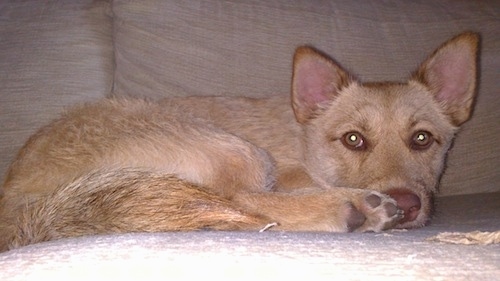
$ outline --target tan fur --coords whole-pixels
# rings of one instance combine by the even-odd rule
[[[117,232],[197,230],[202,229],[231,230],[257,230],[274,221],[279,225],[270,229],[318,231],[379,231],[394,227],[403,228],[423,226],[428,220],[432,209],[431,199],[443,170],[446,153],[459,126],[469,118],[475,93],[478,35],[466,32],[447,42],[425,61],[410,80],[404,83],[360,83],[334,61],[310,47],[300,47],[295,54],[291,101],[282,97],[263,99],[211,97],[174,98],[155,102],[134,99],[111,99],[75,107],[31,137],[9,169],[4,185],[0,208],[0,250],[64,237]]]

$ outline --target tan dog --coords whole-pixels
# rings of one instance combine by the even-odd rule
[[[360,83],[331,59],[309,47],[299,47],[295,53],[291,101],[281,97],[266,99],[232,98],[175,98],[154,103],[135,99],[111,99],[74,108],[30,138],[10,168],[4,183],[0,214],[2,219],[0,249],[59,238],[102,233],[210,229],[225,230],[258,230],[270,223],[277,223],[271,230],[318,231],[379,231],[390,228],[411,228],[425,225],[431,213],[431,199],[443,169],[446,154],[458,127],[470,117],[476,86],[478,36],[473,33],[464,33],[452,39],[435,51],[406,83]]]

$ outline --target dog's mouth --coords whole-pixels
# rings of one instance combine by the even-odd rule
[[[396,226],[396,228],[416,228],[424,226],[427,222],[429,217],[430,210],[429,206],[431,202],[427,202],[429,197],[427,196],[420,196],[412,191],[408,189],[404,188],[397,188],[384,191],[384,193],[392,197],[397,203],[397,207],[403,211],[405,216],[400,220]]]

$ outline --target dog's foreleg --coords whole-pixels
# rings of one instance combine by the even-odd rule
[[[252,213],[265,214],[272,222],[276,222],[278,226],[270,228],[270,230],[315,231],[345,232],[358,231],[379,231],[393,227],[403,216],[402,211],[398,209],[394,200],[388,196],[375,191],[345,188],[338,188],[330,190],[314,189],[306,189],[290,193],[278,192],[255,193],[247,192],[242,192],[236,195],[233,199],[238,205]]]

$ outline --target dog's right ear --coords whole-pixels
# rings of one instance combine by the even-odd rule
[[[293,66],[292,89],[292,105],[296,118],[299,123],[305,123],[316,116],[324,104],[330,101],[346,86],[352,81],[351,76],[334,61],[320,52],[310,47],[305,46],[297,48],[294,57]]]

